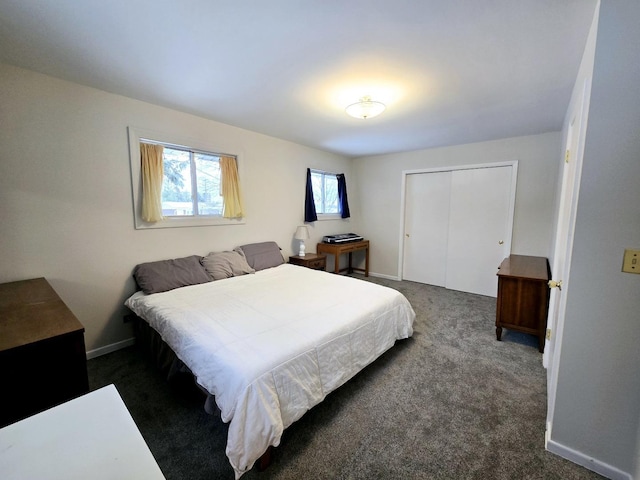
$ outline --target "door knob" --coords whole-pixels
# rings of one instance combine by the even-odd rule
[[[548,283],[549,288],[557,288],[560,290],[562,290],[562,280],[557,281],[551,280]]]
[[[405,234],[408,239],[410,236],[409,234],[408,234],[409,233]]]
[[[498,243],[500,244],[498,245],[503,245],[504,243],[503,239],[502,241],[501,239]]]

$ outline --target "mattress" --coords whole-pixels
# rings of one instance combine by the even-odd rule
[[[138,291],[124,303],[155,330],[191,371],[199,385],[214,396],[223,421],[229,423],[226,453],[238,479],[270,446],[278,446],[284,429],[387,350],[398,340],[412,336],[415,313],[406,298],[396,290],[369,282],[287,264],[249,274],[149,295]]]

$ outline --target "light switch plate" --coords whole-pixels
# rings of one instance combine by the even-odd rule
[[[622,271],[628,273],[633,273],[640,274],[640,250],[625,249]]]

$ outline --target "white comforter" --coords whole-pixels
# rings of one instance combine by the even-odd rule
[[[284,429],[392,346],[395,340],[412,336],[415,313],[406,298],[395,290],[369,282],[285,264],[251,274],[150,295],[137,292],[125,302],[127,306],[151,325],[195,375],[197,382],[215,397],[223,421],[230,422],[226,453],[238,479],[271,445],[278,446]]]

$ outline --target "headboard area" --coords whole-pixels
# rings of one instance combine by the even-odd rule
[[[133,272],[133,276],[139,289],[146,294],[150,294],[163,292],[186,286],[194,285],[251,273],[283,264],[285,261],[280,248],[276,242],[268,241],[243,245],[236,248],[232,251],[211,252],[205,256],[193,255],[185,257],[137,264]]]

